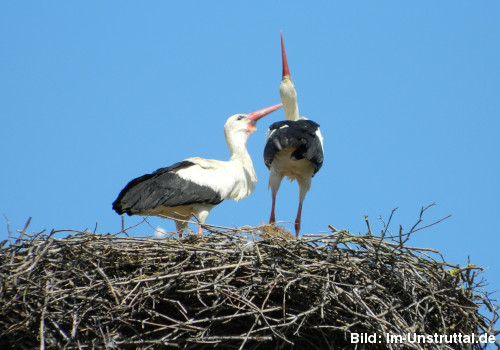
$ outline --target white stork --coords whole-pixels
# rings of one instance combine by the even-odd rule
[[[282,61],[283,66],[282,81],[280,87],[280,96],[284,108],[286,120],[272,124],[266,134],[266,143],[264,151],[264,160],[266,165],[270,170],[269,182],[272,198],[272,205],[269,223],[275,224],[275,206],[276,196],[282,180],[285,176],[290,180],[297,180],[299,187],[299,205],[295,223],[296,238],[298,236],[301,225],[302,204],[311,184],[311,179],[321,168],[323,161],[323,139],[318,124],[299,115],[296,90],[290,75],[285,52],[283,38],[281,33]]]
[[[229,161],[222,161],[195,157],[189,158],[168,167],[159,169],[151,174],[147,174],[130,181],[121,192],[113,204],[113,208],[118,214],[139,215],[148,215],[170,218],[175,221],[177,230],[182,238],[182,232],[186,229],[188,220],[194,216],[199,223],[198,234],[202,233],[202,226],[205,222],[212,208],[226,199],[233,199],[237,201],[250,195],[254,189],[257,178],[252,161],[246,148],[247,139],[256,129],[257,120],[282,107],[282,103],[247,114],[237,114],[229,117],[224,126],[225,137],[231,156]]]

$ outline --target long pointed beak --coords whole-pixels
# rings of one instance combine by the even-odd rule
[[[273,106],[261,109],[247,114],[247,116],[251,121],[254,126],[258,120],[263,117],[277,110],[283,106],[284,105],[280,103]]]
[[[289,69],[286,56],[284,45],[283,36],[282,32],[280,32],[281,36],[281,40],[282,56],[283,71],[282,75],[283,77],[288,76],[290,76]]]

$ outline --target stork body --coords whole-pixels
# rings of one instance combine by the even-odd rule
[[[299,115],[296,90],[290,75],[283,42],[283,36],[281,36],[283,68],[283,74],[280,89],[280,96],[284,107],[286,120],[272,124],[266,134],[266,143],[264,151],[264,160],[266,165],[270,170],[269,182],[272,198],[272,205],[270,219],[271,224],[275,223],[275,208],[276,196],[282,180],[285,176],[290,180],[296,180],[299,186],[299,205],[295,222],[296,237],[298,237],[301,225],[302,205],[306,195],[310,188],[312,178],[321,168],[323,161],[323,139],[318,124]]]
[[[228,161],[223,161],[196,157],[190,158],[168,167],[159,169],[152,173],[141,176],[129,182],[121,192],[113,204],[113,208],[118,214],[158,216],[173,219],[180,234],[187,228],[188,221],[194,216],[199,223],[198,234],[202,234],[202,226],[205,222],[212,208],[226,199],[233,199],[237,201],[250,195],[254,189],[257,178],[251,158],[246,149],[246,143],[249,137],[256,129],[255,125],[257,120],[283,106],[279,104],[247,114],[239,114],[231,116],[226,122],[224,128],[226,140],[231,156]]]

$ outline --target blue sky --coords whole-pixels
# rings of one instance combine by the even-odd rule
[[[386,219],[396,206],[392,229],[396,232],[400,223],[407,230],[416,222],[421,207],[436,202],[425,215],[422,226],[452,214],[446,221],[415,234],[409,244],[439,249],[449,262],[465,264],[469,255],[472,262],[490,269],[485,273],[491,291],[500,289],[499,245],[500,151],[498,136],[500,129],[500,3],[495,1],[351,2],[233,2],[134,2],[128,1],[84,2],[1,2],[0,7],[0,108],[1,128],[0,213],[9,218],[11,230],[21,229],[29,216],[33,217],[30,232],[54,229],[94,230],[104,233],[120,231],[121,219],[110,206],[128,180],[192,156],[220,159],[229,158],[223,135],[223,123],[232,114],[248,112],[278,103],[281,75],[280,30],[283,30],[290,70],[298,92],[301,114],[319,123],[325,140],[325,161],[304,203],[302,233],[326,232],[329,225],[356,233],[366,231],[363,215],[368,215],[374,232],[380,230],[379,215]],[[223,226],[257,225],[269,219],[270,194],[267,188],[268,171],[262,159],[266,126],[285,117],[282,109],[259,121],[258,130],[247,143],[259,178],[255,192],[242,202],[226,201],[212,211],[207,223]],[[297,208],[298,185],[284,182],[277,198],[277,220],[293,222]],[[151,226],[174,230],[173,222],[151,218]],[[0,240],[7,237],[7,220],[0,218]],[[150,235],[154,229],[142,224],[133,234]],[[127,226],[139,222],[141,217],[125,217]]]

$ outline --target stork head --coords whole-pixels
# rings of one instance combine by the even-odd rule
[[[282,62],[283,66],[282,77],[280,88],[280,94],[281,100],[284,106],[286,119],[289,120],[297,120],[299,116],[297,100],[297,95],[295,87],[290,74],[285,51],[282,31],[281,34]]]
[[[282,104],[278,104],[273,106],[265,108],[252,112],[248,114],[237,114],[230,117],[226,122],[224,128],[225,135],[229,145],[236,138],[242,138],[246,141],[249,135],[250,135],[257,129],[256,124],[259,119],[277,110],[282,107]]]

